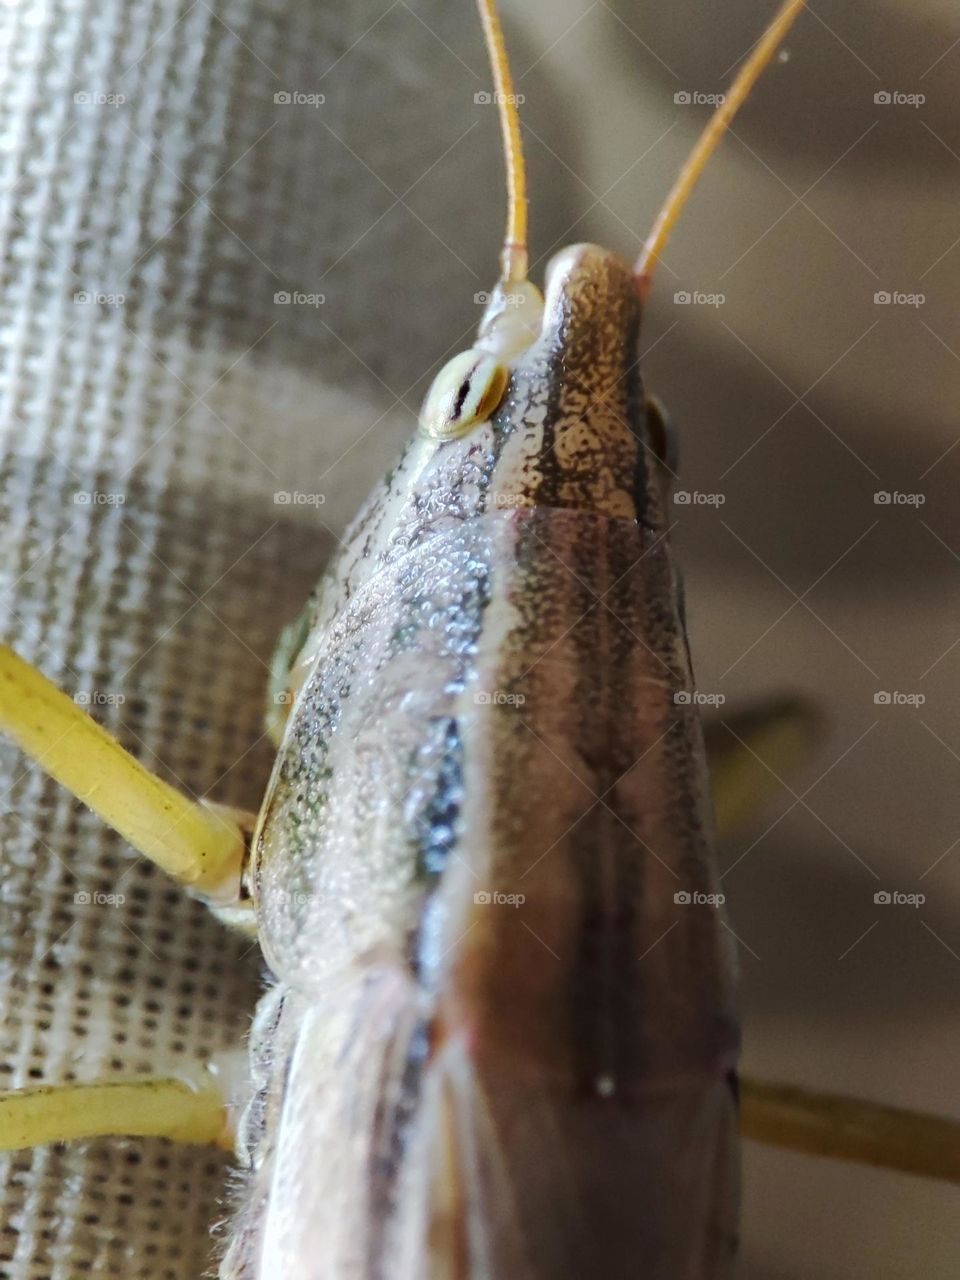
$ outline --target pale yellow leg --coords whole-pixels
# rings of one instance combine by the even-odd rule
[[[822,728],[821,718],[811,705],[797,698],[771,697],[740,710],[715,716],[705,724],[705,736],[718,834],[722,837],[733,833],[754,816],[765,801],[778,794],[788,794],[781,779],[788,782],[797,769],[812,756]]]
[[[242,814],[188,798],[147,770],[78,705],[8,647],[0,645],[0,730],[13,739],[37,764],[91,808],[135,848],[177,880],[216,903],[234,903],[239,895],[239,878],[245,851]]]
[[[133,1080],[32,1087],[0,1094],[0,1150],[14,1150],[57,1142],[106,1136],[158,1136],[189,1144],[216,1145],[233,1149],[229,1118],[222,1094],[213,1083],[192,1084],[177,1078],[148,1078]]]
[[[859,1162],[960,1183],[960,1122],[834,1095],[745,1079],[741,1083],[741,1128],[746,1138],[811,1154]],[[704,726],[719,834],[728,835],[749,819],[767,798],[782,789],[779,778],[788,778],[812,753],[820,728],[820,716],[807,704],[791,698],[774,698],[733,714],[723,715]]]
[[[921,1176],[960,1183],[960,1122],[836,1095],[812,1092],[795,1087],[743,1079],[741,1083],[741,1120],[744,1137],[810,1154],[863,1163]]]

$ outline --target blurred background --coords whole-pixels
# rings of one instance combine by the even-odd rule
[[[261,733],[265,665],[280,627],[299,609],[350,514],[414,427],[418,402],[440,362],[467,343],[496,274],[504,204],[498,128],[476,14],[469,0],[360,0],[316,6],[304,0],[20,0],[0,7],[0,430],[0,625],[4,638],[80,699],[147,762],[194,792],[254,808],[272,759]],[[814,700],[827,724],[815,761],[784,785],[755,824],[721,850],[723,883],[742,966],[746,1067],[755,1074],[957,1115],[960,867],[958,685],[960,295],[960,17],[947,0],[814,0],[733,127],[672,239],[650,302],[642,342],[647,385],[667,403],[680,435],[683,492],[675,513],[699,688],[732,709],[758,694],[790,689]],[[4,745],[0,749],[0,962],[5,993],[0,1053],[3,1086],[172,1068],[240,1042],[262,979],[260,961]],[[588,238],[633,257],[710,108],[775,8],[765,1],[503,0],[529,159],[534,278],[557,247]],[[210,1262],[209,1224],[226,1215],[227,1158],[155,1142],[99,1142],[5,1159],[0,1245],[1,1280],[194,1280]],[[944,1277],[955,1275],[957,1191],[935,1183],[746,1146],[742,1280]],[[874,894],[924,895],[921,905],[876,902]],[[119,906],[87,901],[94,892],[123,894]]]

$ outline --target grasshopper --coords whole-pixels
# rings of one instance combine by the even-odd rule
[[[443,367],[425,398],[419,434],[361,512],[302,618],[280,642],[273,702],[278,757],[257,815],[188,800],[148,773],[71,701],[7,649],[0,651],[0,725],[36,761],[229,923],[256,936],[274,978],[255,1014],[240,1107],[228,1107],[217,1079],[123,1081],[37,1087],[0,1096],[0,1145],[9,1148],[113,1132],[234,1145],[243,1176],[220,1274],[222,1280],[546,1280],[587,1276],[717,1280],[732,1274],[737,1239],[739,1132],[807,1150],[958,1178],[957,1131],[943,1121],[746,1081],[740,1103],[734,955],[718,901],[706,757],[666,516],[674,466],[665,414],[644,393],[636,357],[642,307],[667,236],[712,149],[803,5],[788,0],[749,57],[672,191],[635,269],[596,245],[572,245],[551,260],[543,296],[527,278],[526,200],[518,121],[500,25],[492,0],[480,0],[505,135],[510,206],[500,276],[473,347]],[[757,788],[738,758],[719,765],[730,796]]]

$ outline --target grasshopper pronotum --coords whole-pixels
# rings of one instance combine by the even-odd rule
[[[678,587],[664,533],[663,502],[672,476],[662,417],[644,398],[634,355],[641,304],[667,233],[710,150],[802,3],[791,0],[756,49],[668,201],[636,272],[602,249],[576,245],[553,260],[544,301],[526,278],[525,200],[517,121],[498,22],[488,0],[481,4],[505,123],[512,203],[500,281],[474,347],[440,372],[423,409],[423,433],[366,508],[288,651],[289,711],[273,781],[257,820],[185,801],[126,756],[80,711],[7,650],[0,661],[0,722],[25,750],[229,923],[256,931],[277,980],[258,1009],[252,1045],[252,1088],[235,1138],[248,1176],[221,1271],[223,1278],[403,1277],[724,1276],[730,1271],[736,1231],[736,1033],[729,948],[709,899],[714,888],[703,749],[694,708],[676,696],[691,687]],[[234,1142],[215,1081],[155,1080],[37,1088],[0,1099],[0,1141],[10,1147],[111,1132]],[[956,1138],[942,1123],[753,1084],[744,1090],[747,1131],[778,1142],[956,1176]]]

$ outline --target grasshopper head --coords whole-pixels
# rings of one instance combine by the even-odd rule
[[[504,400],[492,420],[497,454],[490,485],[495,506],[552,506],[585,510],[622,518],[643,520],[647,511],[647,458],[651,448],[639,368],[638,338],[641,308],[635,279],[629,266],[614,254],[593,245],[579,243],[555,255],[547,270],[543,319],[539,338],[515,361]]]
[[[548,349],[558,364],[566,365],[565,374],[588,388],[592,397],[606,397],[617,389],[637,363],[636,347],[640,320],[640,293],[632,268],[615,253],[587,242],[561,249],[550,261],[546,269],[544,319],[539,344]]]
[[[497,293],[481,324],[476,346],[444,368],[427,399],[422,423],[424,434],[438,441],[432,465],[416,470],[422,509],[437,509],[437,498],[425,499],[441,471],[447,495],[476,512],[541,506],[574,509],[660,528],[667,452],[659,413],[648,411],[640,378],[638,344],[641,302],[635,273],[617,255],[591,244],[577,244],[558,253],[548,265],[544,303],[535,307],[528,292],[516,292],[521,305],[511,314]],[[446,398],[448,417],[433,417],[439,389]],[[448,432],[431,430],[438,423],[453,427]]]

